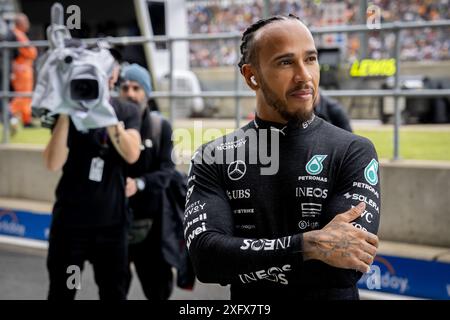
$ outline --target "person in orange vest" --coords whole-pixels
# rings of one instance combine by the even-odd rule
[[[12,67],[11,82],[14,92],[31,92],[33,89],[34,77],[33,63],[37,56],[37,48],[30,46],[28,47],[22,47],[18,48],[18,53],[13,62]],[[24,127],[32,126],[31,98],[25,97],[15,97],[11,102],[11,113],[22,120]],[[27,43],[29,40],[26,34],[28,32],[30,24],[28,18],[25,14],[21,13],[16,16],[15,25],[13,32],[16,38],[16,40],[22,43]]]

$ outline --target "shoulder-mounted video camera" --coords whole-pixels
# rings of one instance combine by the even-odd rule
[[[38,77],[32,99],[32,106],[40,117],[42,125],[47,127],[52,126],[52,121],[48,118],[60,113],[70,115],[74,124],[79,131],[113,125],[118,122],[116,115],[110,103],[109,80],[113,70],[115,61],[106,42],[100,42],[92,47],[88,47],[77,40],[71,38],[70,33],[64,25],[52,24],[47,30],[47,35],[50,45],[49,49],[37,62]]]

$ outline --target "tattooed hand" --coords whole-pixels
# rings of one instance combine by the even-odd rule
[[[357,206],[344,213],[336,215],[323,229],[307,232],[303,234],[303,240],[304,260],[315,259],[320,260],[332,266],[347,269],[353,269],[365,273],[369,271],[378,247],[378,237],[371,233],[354,227],[351,222],[360,216],[365,211],[365,204],[362,202]]]

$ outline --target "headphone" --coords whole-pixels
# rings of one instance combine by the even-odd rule
[[[256,81],[254,76],[251,76],[250,80],[252,83],[252,84],[256,86],[257,85],[258,85]]]

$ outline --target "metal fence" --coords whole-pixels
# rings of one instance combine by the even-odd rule
[[[312,35],[359,32],[366,33],[376,31],[389,31],[395,33],[395,50],[394,57],[396,61],[396,70],[394,78],[394,88],[387,90],[322,90],[325,95],[333,97],[384,97],[389,96],[394,97],[394,160],[398,160],[400,148],[399,137],[399,130],[401,123],[401,117],[399,105],[399,97],[437,97],[450,96],[450,89],[401,90],[399,81],[400,69],[400,31],[410,29],[437,28],[450,27],[450,20],[442,20],[438,21],[418,22],[398,22],[382,24],[376,30],[369,29],[367,25],[360,25],[311,28]],[[206,41],[217,40],[233,40],[238,53],[241,37],[241,33],[221,33],[219,34],[196,34],[183,37],[168,37],[164,36],[144,37],[139,36],[133,37],[114,37],[82,39],[81,41],[86,44],[95,44],[100,40],[105,40],[114,45],[134,45],[152,42],[166,42],[169,55],[169,91],[153,91],[152,98],[169,98],[169,118],[172,123],[174,119],[174,99],[201,97],[206,98],[235,98],[235,115],[236,127],[240,127],[241,113],[240,99],[254,97],[254,92],[240,90],[241,74],[236,66],[234,74],[234,91],[210,91],[199,94],[193,94],[189,92],[174,92],[174,82],[173,43],[179,41],[189,41],[202,40]],[[0,96],[3,102],[3,136],[2,143],[9,143],[9,129],[8,108],[9,98],[20,96],[30,97],[31,93],[19,93],[9,92],[9,79],[10,67],[9,62],[10,50],[21,47],[26,46],[19,42],[10,42],[2,41],[0,45],[0,49],[3,54],[3,86]],[[47,47],[49,41],[30,41],[27,46]]]

